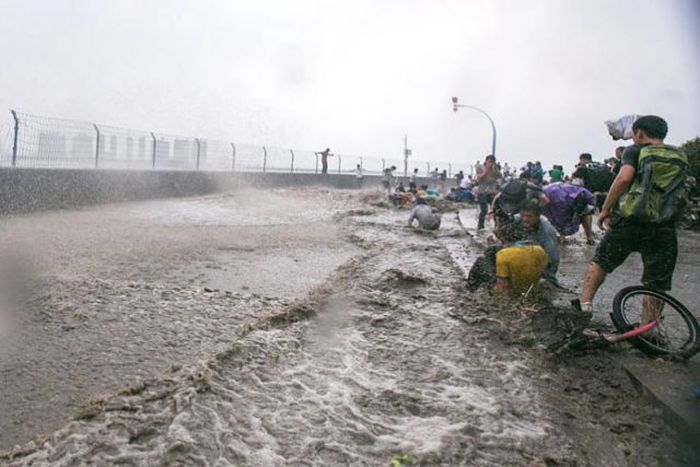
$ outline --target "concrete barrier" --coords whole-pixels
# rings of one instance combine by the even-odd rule
[[[358,188],[355,174],[260,173],[233,172],[153,171],[88,170],[21,169],[0,168],[0,215],[69,208],[88,205],[159,198],[201,195],[250,187],[261,188],[299,186],[325,186],[342,189]],[[381,176],[369,176],[364,177],[363,186],[381,186]],[[422,178],[420,183],[428,183],[428,178]]]

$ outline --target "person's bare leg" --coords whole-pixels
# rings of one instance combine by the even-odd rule
[[[642,311],[640,319],[642,325],[646,324],[658,318],[660,315],[664,307],[664,302],[656,297],[648,296],[643,296]],[[658,326],[643,334],[643,336],[650,336],[659,335],[660,328]]]
[[[663,310],[664,302],[656,297],[648,296],[643,296],[643,310],[640,318],[642,322],[641,324],[645,324],[657,319]]]
[[[591,311],[590,306],[595,295],[598,289],[605,279],[607,274],[597,263],[591,262],[588,267],[584,279],[581,296],[581,303],[583,311]]]
[[[592,215],[586,215],[581,217],[581,219],[585,234],[586,238],[588,244],[594,244],[594,239],[592,229]]]

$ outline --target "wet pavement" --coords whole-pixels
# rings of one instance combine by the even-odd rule
[[[30,321],[37,347],[33,362],[2,356],[3,391],[1,402],[15,412],[16,424],[4,422],[0,445],[8,446],[42,433],[46,434],[0,458],[11,465],[72,464],[203,465],[385,465],[402,456],[419,465],[693,465],[693,454],[644,394],[636,389],[622,368],[625,363],[647,359],[624,345],[583,354],[552,356],[540,350],[519,307],[464,290],[463,275],[480,250],[462,228],[456,210],[446,210],[438,233],[406,228],[407,212],[386,207],[378,192],[351,193],[311,189],[251,194],[248,200],[230,196],[118,206],[48,216],[58,224],[67,215],[64,237],[82,228],[89,237],[97,236],[90,254],[57,267],[43,272]],[[580,280],[590,249],[577,242],[565,249],[561,280],[573,289]],[[53,384],[71,397],[55,400],[56,414],[47,417],[39,407]],[[21,227],[3,226],[9,234],[43,226],[46,218],[16,220]],[[53,351],[63,367],[34,366]],[[679,267],[679,274],[696,274],[695,263]],[[207,218],[196,207],[204,203],[215,216]],[[32,401],[19,396],[40,386]],[[62,239],[64,251],[81,242]],[[627,275],[608,283],[613,290]],[[255,207],[264,212],[256,223]],[[238,216],[250,206],[250,216]],[[92,396],[83,407],[77,401]]]

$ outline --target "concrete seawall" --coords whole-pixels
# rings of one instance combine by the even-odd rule
[[[37,169],[0,169],[0,215],[14,214],[117,202],[173,197],[200,195],[249,187],[262,188],[318,185],[342,189],[357,188],[357,180],[353,174],[332,174],[326,175],[302,173],[244,173],[175,171],[91,170],[78,169],[72,170]],[[363,186],[381,186],[381,176],[365,176]],[[420,183],[428,183],[428,178],[422,178]]]

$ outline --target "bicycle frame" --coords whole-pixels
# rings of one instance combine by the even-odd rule
[[[618,342],[632,338],[645,333],[656,327],[660,322],[663,316],[659,316],[659,317],[650,322],[639,327],[626,332],[621,334],[601,333],[592,330],[595,334],[591,334],[586,332],[586,330],[583,331],[584,335],[588,335],[590,337],[602,337],[611,343]]]

